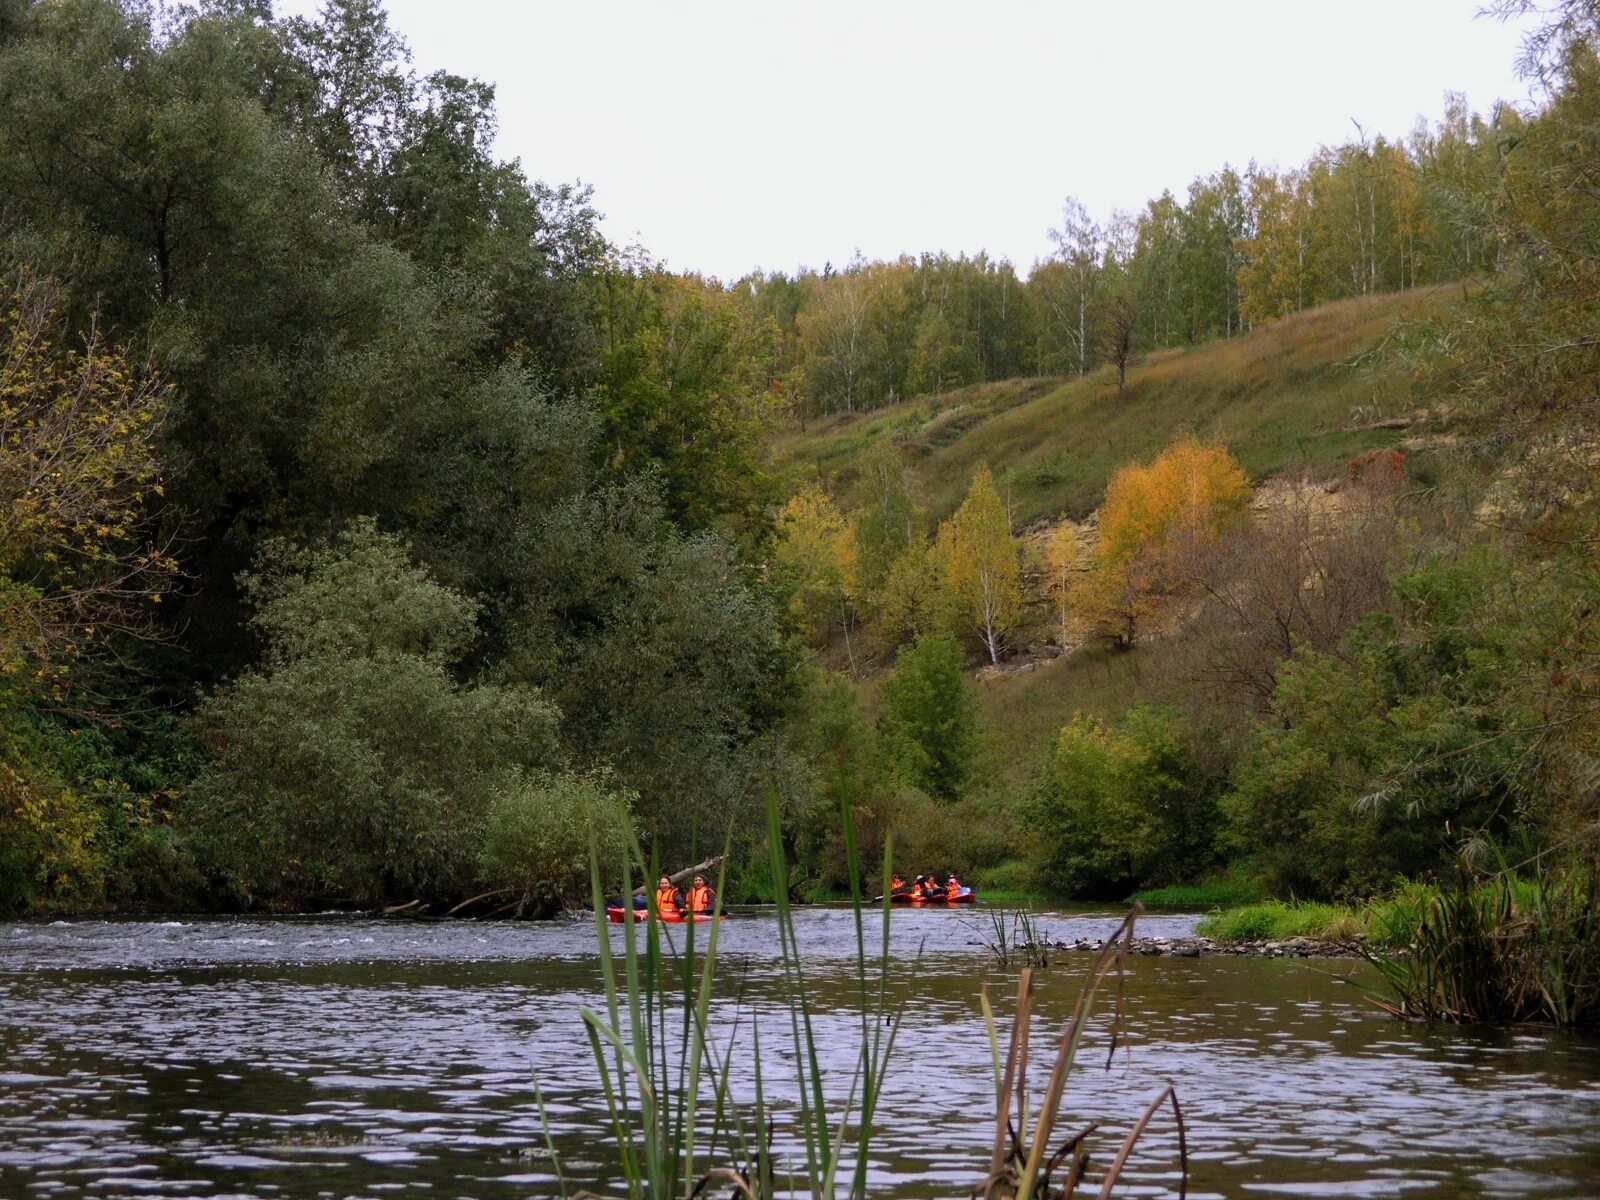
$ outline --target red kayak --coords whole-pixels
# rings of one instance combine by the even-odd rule
[[[606,912],[609,920],[613,923],[621,924],[625,922],[625,910],[620,906],[608,906]],[[675,912],[668,914],[662,914],[657,918],[664,923],[687,923],[689,919],[687,914]],[[634,909],[634,922],[644,922],[650,915],[647,909]],[[713,919],[711,914],[702,913],[693,915],[693,923],[709,923]],[[726,919],[726,914],[721,914],[721,919]]]

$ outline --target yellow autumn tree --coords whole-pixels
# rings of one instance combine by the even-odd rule
[[[960,509],[939,528],[936,551],[950,589],[960,607],[963,622],[978,634],[994,663],[998,663],[1000,649],[1021,612],[1021,597],[1017,545],[1012,535],[1007,514],[987,466],[980,466]]]
[[[63,321],[51,282],[13,267],[0,282],[0,847],[11,864],[26,864],[30,891],[59,900],[83,904],[98,900],[107,857],[99,845],[106,817],[91,795],[69,783],[27,730],[26,709],[69,699],[74,666],[116,636],[154,634],[153,605],[160,600],[176,566],[157,537],[153,508],[161,494],[156,435],[169,403],[169,388],[136,369],[126,354],[90,333],[80,337]]]
[[[852,581],[856,573],[856,541],[853,529],[823,488],[816,485],[792,497],[778,513],[774,562],[788,593],[792,611],[814,630],[826,631],[834,620],[848,622]]]
[[[53,687],[58,666],[115,633],[149,633],[150,601],[158,601],[176,564],[154,537],[153,507],[162,493],[155,436],[169,404],[169,388],[137,370],[124,353],[91,334],[80,339],[64,326],[50,283],[24,274],[0,291],[0,673],[14,677],[25,671]]]
[[[1148,466],[1134,462],[1118,470],[1109,483],[1099,519],[1099,540],[1094,553],[1094,568],[1072,585],[1069,601],[1090,628],[1122,644],[1131,645],[1165,599],[1182,591],[1195,555],[1204,554],[1222,530],[1243,513],[1252,495],[1248,478],[1223,445],[1203,443],[1189,435],[1173,445]]]
[[[1045,592],[1059,620],[1059,644],[1063,647],[1067,646],[1069,631],[1070,591],[1079,556],[1079,539],[1076,525],[1065,519],[1054,528],[1046,541],[1044,549],[1045,567]]]

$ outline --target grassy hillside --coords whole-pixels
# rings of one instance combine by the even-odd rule
[[[778,456],[795,480],[817,475],[832,479],[849,501],[858,453],[880,438],[893,438],[915,467],[929,511],[937,519],[955,510],[977,465],[986,461],[1009,498],[1017,527],[1066,514],[1079,519],[1097,507],[1111,472],[1131,459],[1149,459],[1184,431],[1224,440],[1249,473],[1258,479],[1290,467],[1335,468],[1356,454],[1404,436],[1381,422],[1408,413],[1414,405],[1402,371],[1366,356],[1398,322],[1437,311],[1457,289],[1428,289],[1342,301],[1282,319],[1239,338],[1150,355],[1129,370],[1126,390],[1119,395],[1110,368],[1078,378],[1017,379],[909,401],[865,415],[835,416],[784,432],[777,440]]]
[[[847,506],[852,500],[857,455],[880,438],[893,438],[915,469],[925,502],[936,520],[955,510],[978,463],[987,462],[1009,496],[1018,528],[1087,515],[1098,506],[1111,472],[1131,459],[1150,459],[1184,431],[1224,440],[1252,477],[1260,479],[1296,466],[1336,475],[1350,457],[1409,436],[1396,422],[1419,407],[1401,367],[1371,353],[1399,321],[1431,315],[1460,292],[1437,289],[1348,300],[1289,317],[1240,338],[1150,356],[1129,371],[1127,390],[1119,396],[1109,370],[1080,379],[1017,379],[919,399],[868,414],[828,419],[786,431],[777,442],[782,462],[795,481],[820,474],[833,480]],[[1059,659],[1010,665],[1004,673],[983,672],[978,682],[988,733],[984,772],[1003,792],[1022,785],[1059,729],[1079,711],[1111,719],[1135,703],[1184,701],[1182,660],[1204,652],[1204,632],[1189,628],[1125,652],[1088,646]],[[1047,638],[1049,616],[1039,609],[1025,623],[1023,641]],[[856,682],[867,710],[874,709],[880,678],[871,673]],[[829,666],[844,669],[842,645],[824,653]]]

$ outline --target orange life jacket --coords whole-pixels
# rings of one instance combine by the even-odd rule
[[[695,913],[701,913],[712,912],[714,905],[714,891],[707,885],[700,885],[691,888],[688,894],[688,908]]]
[[[946,892],[947,898],[955,898],[961,890],[961,886],[958,880],[952,878],[946,886]]]
[[[670,885],[666,887],[658,887],[656,895],[657,908],[662,915],[676,915],[678,911],[678,892],[676,888]]]

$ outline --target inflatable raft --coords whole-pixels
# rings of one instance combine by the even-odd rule
[[[656,918],[665,923],[681,924],[689,922],[689,915],[680,912],[661,914]],[[625,922],[625,909],[621,906],[608,906],[606,912],[609,920],[613,923],[621,924]],[[651,917],[647,909],[635,908],[634,922],[643,922]],[[701,913],[693,916],[693,923],[708,923],[713,919],[711,914]],[[726,919],[726,914],[721,914],[721,919]]]
[[[891,898],[892,904],[919,907],[950,907],[977,904],[977,896],[970,887],[963,887],[953,896],[931,898],[915,897],[908,893],[894,894]]]

